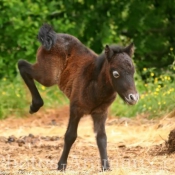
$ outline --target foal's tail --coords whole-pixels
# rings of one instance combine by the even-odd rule
[[[57,35],[56,33],[50,25],[46,24],[44,24],[40,29],[38,35],[38,39],[46,50],[50,50],[55,44],[57,39]]]

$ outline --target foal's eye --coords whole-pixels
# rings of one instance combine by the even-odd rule
[[[117,71],[113,71],[113,74],[114,78],[118,78],[119,77],[119,73]]]

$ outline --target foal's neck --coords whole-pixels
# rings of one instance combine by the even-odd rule
[[[99,86],[99,87],[103,88],[103,92],[110,93],[115,93],[114,89],[113,88],[110,76],[109,68],[109,64],[107,60],[104,55],[103,53],[102,55],[100,55],[97,59],[96,57],[95,66],[94,77],[97,82]]]

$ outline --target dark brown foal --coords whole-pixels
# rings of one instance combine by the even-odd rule
[[[34,80],[35,80],[47,87],[57,84],[70,100],[70,114],[68,127],[65,134],[63,151],[60,159],[58,163],[58,170],[65,170],[67,163],[68,155],[72,145],[77,137],[77,128],[80,120],[83,115],[87,114],[91,114],[94,124],[94,130],[96,133],[96,138],[101,160],[102,169],[105,170],[109,169],[109,165],[106,148],[107,146],[107,139],[105,129],[105,123],[107,116],[107,112],[108,108],[115,99],[117,94],[128,104],[133,105],[138,101],[139,97],[138,93],[137,93],[134,81],[134,66],[131,58],[134,51],[134,47],[132,43],[128,47],[110,46],[105,46],[105,52],[100,55],[98,55],[91,50],[87,48],[76,38],[67,34],[57,34],[49,25],[45,24],[40,29],[38,36],[38,38],[42,45],[37,52],[37,62],[33,65],[23,60],[19,60],[18,65],[20,73],[31,93],[32,97],[32,101],[29,112],[32,114],[38,111],[43,105],[43,101],[35,85]]]

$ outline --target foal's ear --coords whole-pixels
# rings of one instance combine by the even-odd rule
[[[105,54],[108,61],[110,61],[111,60],[114,53],[112,49],[109,49],[111,48],[107,45],[106,44],[105,50]]]
[[[131,57],[133,56],[135,49],[133,41],[131,44],[126,47],[125,47],[124,51]]]

